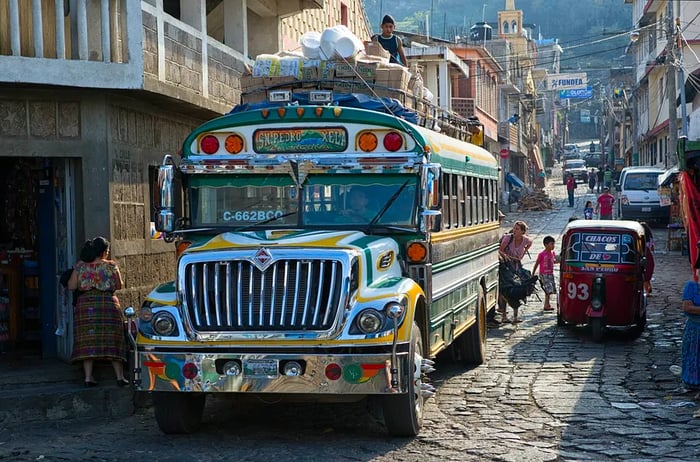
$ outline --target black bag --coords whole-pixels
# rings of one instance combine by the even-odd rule
[[[533,276],[531,272],[518,263],[512,262],[500,262],[499,267],[499,292],[506,300],[511,307],[515,309],[525,302],[528,296],[535,292],[538,276]]]

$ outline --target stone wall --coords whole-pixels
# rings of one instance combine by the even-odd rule
[[[170,114],[124,98],[112,98],[106,108],[109,124],[110,204],[113,254],[122,267],[126,286],[118,293],[122,304],[138,307],[146,294],[158,284],[173,279],[175,275],[174,245],[152,239],[150,235],[151,207],[151,190],[149,186],[149,170],[154,171],[165,154],[176,154],[181,148],[181,144],[188,133],[203,121]]]

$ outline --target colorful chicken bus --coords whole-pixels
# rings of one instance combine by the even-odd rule
[[[179,161],[167,155],[158,170],[156,228],[177,245],[177,273],[174,280],[160,285],[149,294],[135,316],[139,328],[133,337],[136,389],[152,392],[156,420],[163,433],[190,433],[199,427],[206,396],[215,392],[345,400],[374,395],[381,403],[387,430],[392,435],[416,435],[421,428],[424,401],[435,392],[425,375],[433,370],[431,358],[446,349],[448,357],[466,364],[482,364],[486,346],[486,312],[496,304],[498,277],[498,163],[485,149],[413,123],[388,111],[385,102],[375,99],[373,110],[334,99],[332,104],[289,101],[289,92],[275,103],[250,105],[201,125],[185,139]],[[331,96],[321,92],[309,99],[319,102]]]

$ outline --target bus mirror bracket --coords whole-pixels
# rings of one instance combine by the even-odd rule
[[[424,210],[421,214],[422,219],[421,232],[432,233],[440,231],[442,226],[442,215],[440,211],[430,210]]]
[[[155,206],[156,210],[155,223],[156,230],[160,232],[171,233],[175,230],[175,225],[177,218],[175,215],[175,186],[174,182],[176,171],[176,167],[171,155],[165,155],[162,164],[158,168],[156,183]]]

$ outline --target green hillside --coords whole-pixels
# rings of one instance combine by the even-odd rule
[[[565,51],[561,63],[563,70],[579,69],[584,70],[619,65],[629,38],[625,35],[615,38],[615,34],[632,30],[632,7],[621,0],[515,0],[515,7],[523,11],[525,24],[534,25],[533,38],[557,38]],[[397,22],[397,30],[425,34],[427,18],[433,16],[430,22],[431,36],[453,40],[458,36],[467,37],[471,26],[483,19],[496,30],[497,12],[505,7],[505,0],[405,0],[397,3],[381,0],[364,0],[365,9],[372,25],[377,32],[382,16],[388,13],[393,15]]]

